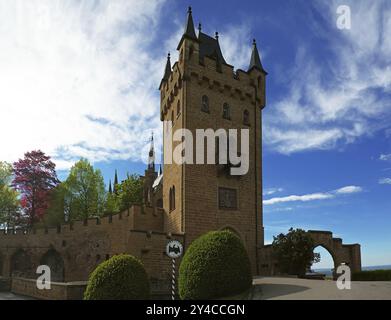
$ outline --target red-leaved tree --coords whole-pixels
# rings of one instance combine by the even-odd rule
[[[21,196],[21,204],[24,212],[27,217],[29,225],[39,221],[42,217],[49,206],[50,196],[50,191],[57,186],[59,182],[55,169],[55,164],[50,159],[50,157],[46,155],[40,150],[25,153],[24,158],[19,160],[13,164],[14,179],[12,184],[14,188],[20,192]]]

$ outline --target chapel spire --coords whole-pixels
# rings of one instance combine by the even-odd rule
[[[154,145],[154,141],[153,132],[151,136],[151,141],[149,154],[148,161],[148,169],[153,169],[151,170],[155,171],[155,156]]]

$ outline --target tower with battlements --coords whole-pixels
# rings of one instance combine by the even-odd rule
[[[161,102],[161,121],[172,121],[172,130],[164,129],[164,152],[172,152],[181,141],[175,141],[174,134],[181,129],[189,129],[195,138],[197,129],[229,130],[236,129],[239,133],[243,128],[249,131],[249,168],[246,174],[239,176],[234,176],[229,173],[229,164],[211,164],[179,163],[164,164],[163,205],[165,212],[165,227],[167,231],[184,234],[186,247],[201,234],[211,230],[230,229],[239,235],[244,242],[251,258],[254,273],[257,269],[257,247],[263,246],[262,195],[262,110],[265,106],[265,83],[267,73],[262,66],[255,40],[252,45],[252,52],[249,51],[249,65],[247,70],[236,69],[226,61],[220,46],[218,32],[214,38],[202,32],[201,27],[195,31],[191,8],[189,8],[183,34],[177,47],[179,58],[171,67],[170,55],[168,56],[164,74],[160,84]],[[197,148],[193,142],[193,155]],[[172,149],[167,145],[171,139]]]

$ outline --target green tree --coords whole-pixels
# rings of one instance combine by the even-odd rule
[[[53,189],[50,194],[49,199],[49,206],[43,218],[43,224],[46,226],[57,226],[65,222],[66,210],[65,203],[65,199],[67,192],[66,188],[65,183],[61,183]]]
[[[8,185],[11,183],[12,179],[12,175],[13,169],[11,164],[3,161],[0,161],[0,186],[3,185]]]
[[[13,189],[10,185],[12,178],[12,165],[6,162],[0,162],[0,225],[5,224],[9,227],[14,227],[17,225],[20,218],[20,204],[18,192]]]
[[[91,164],[85,159],[81,159],[71,168],[70,173],[64,184],[65,190],[65,194],[64,198],[65,202],[65,210],[69,218],[69,220],[82,219],[95,216],[102,216],[104,211],[105,197],[105,189],[103,177],[99,169],[95,170]]]
[[[121,183],[118,186],[119,210],[122,211],[126,210],[135,204],[142,204],[143,198],[143,181],[139,175],[134,174],[132,175],[128,175],[127,179],[126,179]]]
[[[120,200],[119,196],[114,193],[110,192],[108,192],[106,197],[105,210],[105,214],[114,214],[120,212]]]
[[[302,276],[312,264],[320,261],[320,256],[313,253],[314,245],[313,240],[309,233],[301,229],[296,229],[290,228],[288,234],[280,234],[273,238],[272,249],[273,247],[273,254],[277,261],[280,271],[287,274]]]

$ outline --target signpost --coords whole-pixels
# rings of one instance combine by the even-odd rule
[[[166,253],[171,259],[172,257],[172,285],[171,290],[172,296],[172,300],[175,300],[176,277],[176,262],[175,260],[180,257],[183,253],[183,246],[180,242],[176,240],[172,240],[167,243],[166,249]]]

